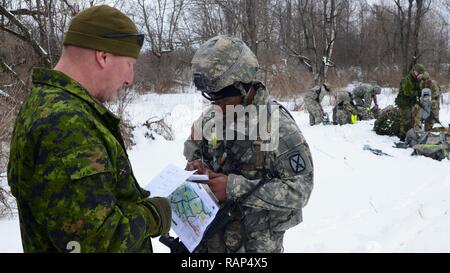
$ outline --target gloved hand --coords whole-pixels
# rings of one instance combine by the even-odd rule
[[[154,198],[149,198],[148,200],[158,211],[161,216],[161,234],[164,234],[169,232],[171,225],[171,220],[172,222],[171,215],[172,211],[171,209],[171,205],[169,199],[161,197],[152,197]]]
[[[325,112],[322,116],[322,122],[324,125],[328,125],[330,124],[330,120],[328,114],[326,113]]]

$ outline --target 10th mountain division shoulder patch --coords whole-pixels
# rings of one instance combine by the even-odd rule
[[[305,170],[306,166],[305,162],[300,153],[296,153],[289,158],[290,164],[291,167],[294,173],[298,174]]]

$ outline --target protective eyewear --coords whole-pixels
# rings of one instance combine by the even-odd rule
[[[134,33],[136,34],[122,33],[117,33],[113,34],[109,34],[101,36],[104,38],[113,39],[118,39],[132,37],[136,37],[138,46],[141,47],[143,46],[145,38],[144,34]]]
[[[210,94],[216,92],[217,86],[214,84],[202,73],[195,72],[193,75],[193,82],[197,89],[203,93]]]

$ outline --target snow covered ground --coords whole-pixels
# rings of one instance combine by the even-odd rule
[[[423,157],[411,157],[412,149],[400,150],[392,147],[397,138],[376,135],[372,130],[374,121],[359,122],[355,125],[335,126],[308,126],[308,114],[302,111],[293,114],[310,146],[315,168],[315,186],[309,203],[304,210],[304,222],[286,233],[284,245],[285,251],[290,253],[301,252],[450,252],[450,161],[439,162]],[[161,95],[150,94],[138,98],[130,105],[128,115],[135,125],[141,124],[149,118],[155,116],[166,116],[166,121],[174,129],[175,141],[167,141],[161,138],[150,140],[144,137],[146,131],[144,127],[138,127],[135,132],[136,145],[129,153],[137,179],[143,187],[170,162],[184,168],[186,162],[182,154],[184,140],[189,135],[192,122],[200,113],[203,99],[199,94],[183,94]],[[2,219],[0,223],[0,252],[22,252],[18,220]],[[444,125],[450,123],[450,94],[446,94],[440,115]],[[393,103],[395,95],[385,88],[379,98],[380,107],[384,107]],[[380,157],[362,149],[367,144],[376,149],[380,149],[393,157]],[[168,252],[168,249],[154,239],[154,252]],[[331,118],[331,106],[326,108]]]

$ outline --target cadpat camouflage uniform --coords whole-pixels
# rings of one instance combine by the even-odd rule
[[[69,242],[79,242],[81,252],[152,252],[151,238],[167,232],[170,228],[170,206],[161,198],[147,198],[150,194],[139,187],[133,173],[118,126],[120,120],[111,113],[88,93],[84,88],[61,72],[43,69],[34,69],[32,79],[34,85],[17,118],[12,141],[8,171],[8,182],[17,201],[24,252],[67,252]]]
[[[412,73],[415,71],[420,70],[421,74],[425,72],[423,65],[416,65],[414,69],[401,81],[400,86],[399,92],[395,100],[395,102],[398,107],[400,111],[401,117],[399,132],[398,136],[402,141],[406,136],[408,130],[414,127],[414,123],[417,112],[417,103],[420,96],[421,88],[420,84],[420,80]]]

